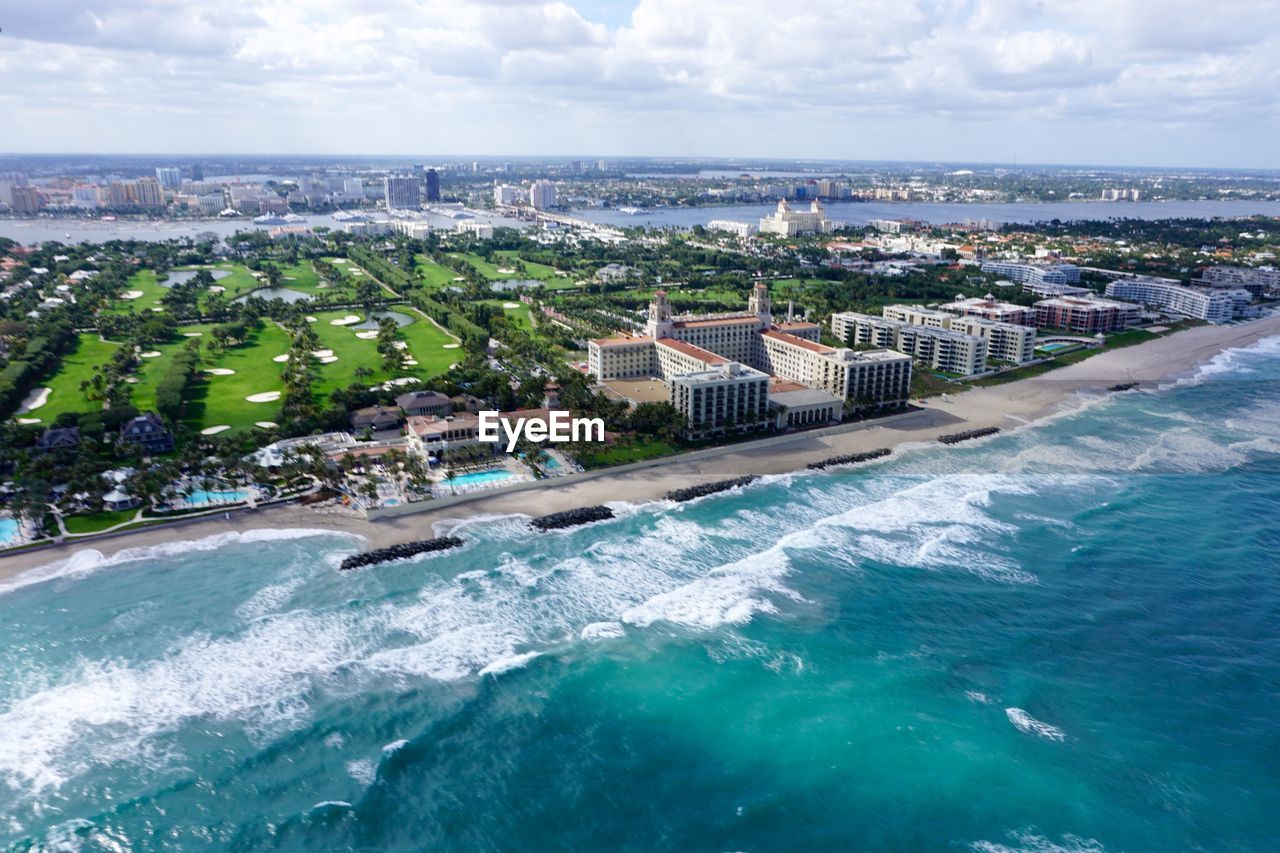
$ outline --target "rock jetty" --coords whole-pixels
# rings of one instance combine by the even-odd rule
[[[1111,386],[1107,389],[1110,392],[1123,392],[1138,387],[1139,383],[1137,382],[1130,382],[1128,383],[1124,383]]]
[[[956,433],[943,435],[938,437],[938,442],[949,445],[956,444],[964,441],[983,437],[996,434],[1001,431],[999,427],[989,427],[985,428],[974,429]]]
[[[450,549],[461,546],[465,542],[461,538],[451,536],[401,544],[373,550],[351,556],[344,559],[339,568],[344,571],[398,559],[408,558],[419,554]]]
[[[613,518],[615,514],[612,509],[606,506],[591,506],[550,514],[532,519],[530,523],[536,529],[544,531],[567,528],[584,524]]]
[[[665,495],[666,499],[678,502],[684,502],[708,495],[728,490],[735,487],[748,485],[758,478],[753,475],[749,475],[670,491]]]
[[[870,451],[832,457],[808,464],[807,468],[813,470],[821,470],[831,467],[864,462],[890,455],[892,451],[888,448],[880,448]]]

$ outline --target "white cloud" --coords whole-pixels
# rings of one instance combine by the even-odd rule
[[[1188,0],[1082,0],[1068,4],[1036,0],[699,1],[641,0],[603,24],[599,1],[545,2],[538,0],[162,0],[0,0],[4,29],[0,37],[0,107],[10,119],[0,131],[0,148],[11,150],[180,150],[474,153],[569,152],[807,156],[1002,159],[1009,147],[1032,146],[1020,158],[1063,161],[1222,163],[1278,166],[1269,139],[1280,125],[1280,9],[1275,5],[1219,0],[1210,12]]]

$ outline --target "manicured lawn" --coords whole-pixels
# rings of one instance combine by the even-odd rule
[[[115,511],[104,511],[86,515],[64,517],[64,523],[68,532],[78,534],[97,532],[132,520],[138,514],[136,509]]]
[[[584,468],[589,469],[620,465],[674,454],[680,451],[675,445],[656,439],[649,440],[635,439],[621,439],[617,444],[610,446],[602,446],[599,450],[585,451],[577,454],[577,460]]]
[[[428,290],[434,290],[459,284],[453,280],[458,277],[458,272],[437,263],[425,254],[417,254],[416,258],[417,264],[416,269],[419,276]]]
[[[514,300],[483,300],[484,304],[490,305],[496,309],[501,309],[514,323],[527,330],[532,330],[532,324],[530,318],[530,307],[524,303]],[[503,307],[511,304],[517,307]]]
[[[473,253],[450,253],[450,257],[459,258],[467,262],[480,272],[485,278],[494,281],[517,279],[535,279],[543,281],[548,287],[568,287],[574,284],[572,276],[559,276],[554,268],[546,265],[520,260],[517,252],[511,250],[494,252],[495,262],[487,261]],[[517,262],[524,265],[524,274],[518,271],[504,272],[499,270],[514,270]]]
[[[323,312],[313,315],[319,319],[314,328],[322,342],[322,348],[332,350],[338,361],[318,366],[315,391],[325,398],[335,389],[348,386],[356,381],[356,369],[363,367],[372,371],[373,375],[364,381],[374,384],[391,379],[410,376],[426,379],[439,375],[462,356],[461,349],[445,349],[444,344],[457,343],[454,339],[416,312],[403,306],[396,306],[395,311],[417,317],[413,323],[400,329],[401,338],[407,345],[407,354],[420,363],[389,374],[384,371],[376,339],[358,339],[355,330],[347,326],[333,326],[330,321],[345,316],[347,311]]]
[[[98,334],[81,334],[74,352],[63,359],[55,374],[37,385],[52,389],[45,405],[28,414],[19,415],[18,417],[40,418],[45,425],[52,424],[57,416],[65,412],[90,412],[101,408],[101,401],[88,401],[79,389],[80,382],[91,378],[94,367],[108,362],[120,344],[100,341]]]
[[[160,300],[167,290],[157,280],[155,270],[141,269],[130,276],[125,291],[140,291],[144,295],[135,299],[124,299],[122,293],[105,309],[105,313],[116,314],[141,313],[149,310],[153,307],[160,307]]]
[[[287,353],[290,346],[290,336],[274,323],[264,320],[264,326],[245,344],[231,348],[215,358],[205,353],[202,369],[213,367],[235,370],[236,374],[228,376],[211,376],[206,374],[194,383],[187,402],[185,420],[191,427],[197,429],[226,424],[236,431],[252,429],[255,421],[277,421],[279,402],[251,403],[244,398],[257,393],[284,390],[280,376],[284,365],[271,360],[275,356]]]

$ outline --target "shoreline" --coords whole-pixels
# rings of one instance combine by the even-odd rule
[[[1280,314],[1233,326],[1201,326],[1128,347],[1108,351],[1041,375],[998,385],[972,388],[952,397],[928,399],[920,410],[879,422],[796,435],[776,447],[732,449],[709,458],[688,459],[682,454],[661,459],[639,470],[591,472],[593,476],[563,485],[548,480],[546,487],[513,492],[477,493],[474,498],[412,513],[372,520],[292,505],[236,513],[231,521],[218,518],[167,527],[138,529],[110,539],[69,543],[0,557],[0,580],[6,581],[34,569],[49,569],[82,553],[93,552],[104,557],[175,542],[196,541],[231,532],[308,530],[359,535],[369,549],[442,535],[436,528],[516,513],[533,516],[619,500],[638,502],[661,500],[667,491],[750,474],[764,476],[804,471],[807,464],[834,456],[936,441],[939,435],[994,426],[1005,430],[1034,425],[1065,411],[1063,406],[1079,392],[1132,381],[1147,386],[1185,375],[1224,351],[1244,347],[1280,333]]]

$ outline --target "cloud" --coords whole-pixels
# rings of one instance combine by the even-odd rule
[[[1277,164],[1264,142],[1280,125],[1280,5],[1218,0],[1209,14],[1188,0],[1087,0],[1066,4],[1037,0],[812,0],[719,2],[679,0],[365,0],[43,0],[6,9],[0,44],[0,106],[13,118],[0,143],[11,150],[204,150],[337,151],[682,153],[674,145],[692,146],[708,154],[748,152],[859,158],[932,151],[931,158],[987,159],[1014,134],[1035,141],[1042,159],[1153,162],[1195,154],[1195,162]],[[1102,139],[1081,143],[1084,125],[1100,130]],[[1248,129],[1244,141],[1224,128]]]

